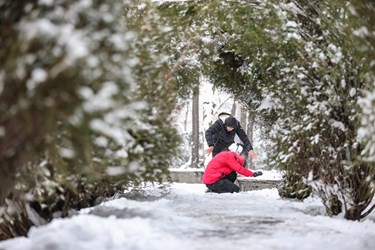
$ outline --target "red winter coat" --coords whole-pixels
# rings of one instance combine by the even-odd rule
[[[253,172],[247,169],[242,166],[245,161],[243,157],[233,152],[229,151],[223,151],[218,154],[213,158],[211,160],[208,164],[206,168],[204,173],[202,182],[205,184],[212,184],[223,178],[227,175],[234,171],[242,175],[249,177],[253,176]]]

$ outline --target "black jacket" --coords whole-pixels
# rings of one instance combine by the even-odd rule
[[[208,146],[214,146],[214,151],[222,151],[227,149],[234,141],[235,135],[237,134],[244,145],[244,150],[247,152],[253,149],[251,144],[245,132],[238,121],[236,127],[230,132],[227,131],[224,123],[225,119],[231,115],[227,113],[220,113],[219,118],[214,124],[209,127],[205,134],[206,139]]]

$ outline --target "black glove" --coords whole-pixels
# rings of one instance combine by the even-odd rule
[[[256,171],[254,172],[253,173],[253,177],[255,177],[263,175],[264,174],[260,171]]]

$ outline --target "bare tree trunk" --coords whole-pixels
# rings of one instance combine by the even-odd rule
[[[248,118],[247,120],[248,122],[246,127],[247,135],[252,145],[253,145],[253,132],[254,128],[255,114],[253,111],[249,111],[248,114]],[[253,166],[253,162],[252,159],[250,159],[248,165],[248,167],[255,169],[255,166]]]
[[[241,104],[240,111],[240,121],[241,127],[245,130],[243,131],[247,131],[248,126],[247,117],[247,113],[246,109],[242,107],[242,105]],[[245,158],[246,156],[245,166],[246,168],[250,168],[252,164],[251,158],[249,158],[246,154]]]
[[[240,123],[242,127],[242,128],[247,129],[247,113],[246,109],[244,109],[241,105],[241,107],[240,111],[241,109]]]
[[[187,103],[186,108],[185,118],[184,123],[184,131],[187,131],[187,124],[189,112],[189,105],[190,107],[189,103]]]
[[[253,133],[255,117],[255,113],[251,111],[249,112],[248,113],[248,120],[247,118],[248,122],[246,128],[247,134],[249,139],[252,144],[253,144]]]
[[[234,96],[233,101],[233,103],[231,113],[234,117],[236,114],[236,107],[237,109],[236,104],[236,99]]]
[[[201,146],[202,144],[202,157],[203,155],[202,162],[204,163],[206,159],[205,148],[205,144],[206,146],[205,141],[206,143],[205,138],[205,131],[207,130],[203,129],[202,134],[202,138],[203,138],[202,142]]]
[[[194,168],[198,168],[199,158],[199,87],[198,87],[194,90],[193,95],[192,116],[192,143],[193,141],[192,150],[192,161],[191,167]]]
[[[206,159],[205,149],[206,145],[205,134],[206,131],[205,122],[207,118],[207,114],[206,113],[207,111],[205,106],[203,103],[203,107],[202,112],[203,110],[202,119],[202,123],[201,123],[203,128],[202,129],[202,139],[201,143],[202,147],[202,162],[204,163]]]

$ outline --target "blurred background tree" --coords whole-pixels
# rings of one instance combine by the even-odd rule
[[[0,226],[0,238],[3,239],[19,235],[25,235],[31,224],[37,225],[46,222],[54,216],[69,216],[69,211],[94,204],[97,197],[108,197],[129,184],[135,184],[145,181],[159,181],[168,174],[168,166],[180,140],[175,129],[171,127],[168,118],[174,106],[175,90],[170,88],[169,78],[155,78],[151,75],[166,68],[152,50],[140,55],[135,49],[140,47],[136,31],[125,29],[123,2],[115,1],[29,1],[0,1],[1,20],[0,83],[0,199],[2,222]],[[30,211],[37,212],[39,220],[30,215]],[[141,69],[151,77],[145,74],[137,75]]]

